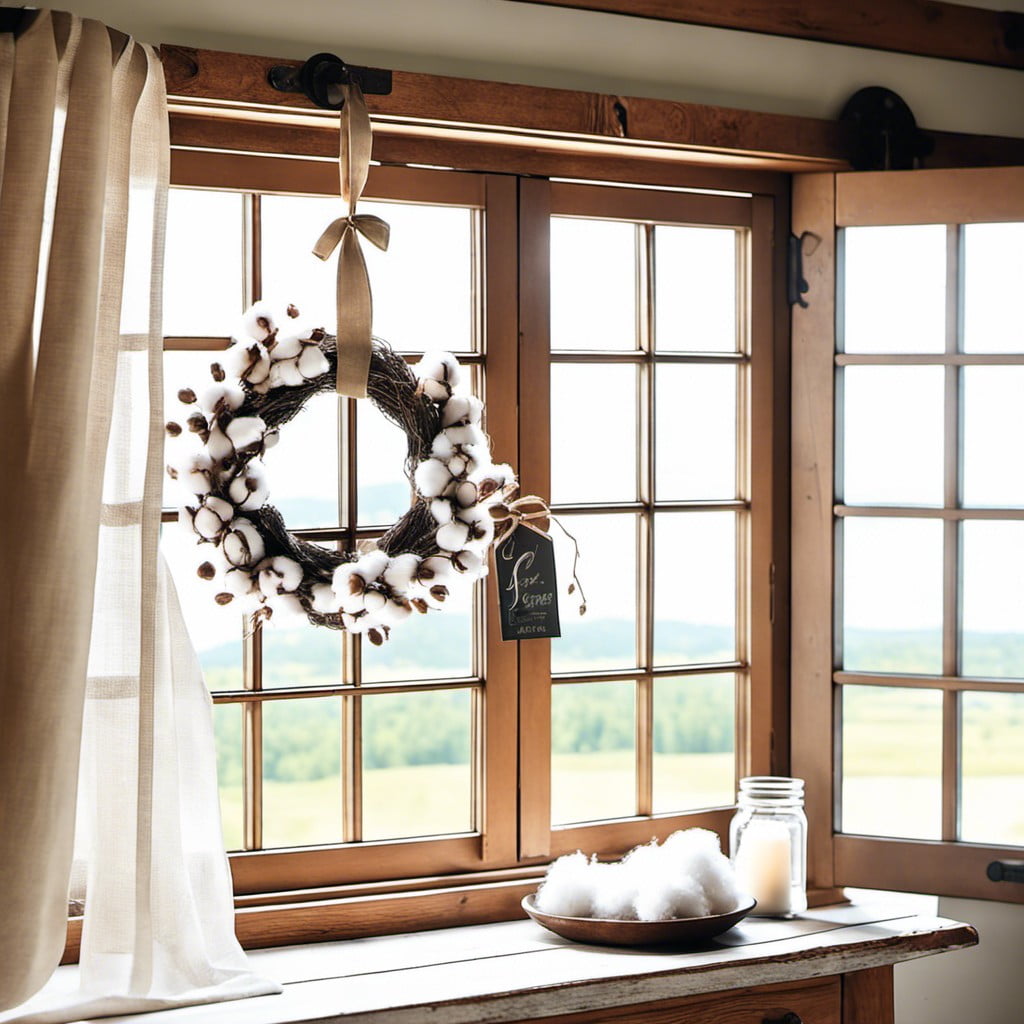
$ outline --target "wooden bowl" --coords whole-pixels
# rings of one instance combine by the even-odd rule
[[[540,925],[565,938],[581,943],[616,946],[640,946],[667,945],[690,946],[700,944],[728,930],[753,911],[757,902],[751,897],[742,896],[740,905],[734,910],[724,914],[650,922],[558,916],[544,913],[535,908],[535,893],[523,898],[521,905],[528,915]]]

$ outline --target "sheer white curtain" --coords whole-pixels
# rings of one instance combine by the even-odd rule
[[[221,838],[210,703],[170,579],[158,555],[163,450],[161,363],[161,273],[169,154],[162,68],[154,51],[92,20],[46,11],[26,14],[17,32],[0,34],[0,172],[0,466],[6,495],[0,503],[3,584],[0,593],[0,866],[4,915],[0,937],[0,1020],[63,1021],[276,992],[279,986],[252,975],[234,936],[230,878]],[[85,905],[78,988],[70,993],[45,984],[64,946],[69,878],[71,895]]]

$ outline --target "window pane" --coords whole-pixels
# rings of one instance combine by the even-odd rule
[[[636,282],[637,278],[636,229],[632,223],[552,217],[551,221],[550,304],[552,349],[637,349]]]
[[[363,247],[374,296],[374,333],[399,350],[467,350],[472,347],[474,314],[472,298],[473,212],[467,208],[367,202],[360,203],[359,212],[383,217],[391,226],[391,240],[386,253],[367,243]],[[303,314],[333,333],[336,329],[336,253],[323,262],[310,251],[324,229],[343,212],[340,198],[266,195],[262,200],[262,267],[265,298],[294,303]]]
[[[243,767],[242,708],[236,704],[223,704],[213,706],[213,718],[219,798],[224,842],[226,850],[240,850],[243,845]]]
[[[552,500],[557,503],[635,501],[637,497],[638,469],[637,424],[637,368],[631,365],[598,365],[556,364],[551,367],[551,460]]]
[[[635,720],[635,685],[632,681],[555,685],[552,690],[552,766],[551,807],[553,824],[598,820],[636,814]]]
[[[1018,507],[1024,506],[1024,476],[1021,472],[1017,448],[1020,438],[1024,436],[1024,366],[973,366],[963,368],[964,398],[963,484],[965,506],[999,505]]]
[[[243,194],[173,188],[169,191],[164,272],[163,330],[166,335],[228,336],[234,332],[243,309]]]
[[[448,597],[442,612],[431,611],[424,615],[415,613],[402,622],[392,631],[389,640],[379,647],[365,641],[361,642],[362,677],[365,682],[395,681],[465,677],[473,675],[473,618],[471,598]]]
[[[244,616],[234,607],[218,605],[214,598],[218,590],[216,582],[200,579],[196,570],[212,549],[212,545],[196,543],[195,536],[175,523],[162,527],[160,545],[172,576],[189,636],[198,655],[206,684],[211,691],[233,691],[243,689],[242,639],[246,625]]]
[[[656,346],[659,350],[690,351],[734,351],[738,350],[736,300],[736,233],[733,229],[662,226],[655,227],[655,324]]]
[[[373,202],[360,202],[359,212],[381,216],[391,227],[389,248],[384,252],[369,244],[363,246],[373,290],[375,334],[387,340],[398,351],[468,351],[478,347],[474,342],[475,317],[473,280],[474,234],[474,211],[468,208]]]
[[[700,513],[668,513],[655,516],[654,664],[658,665],[729,661],[736,657],[736,515],[731,512],[704,512]]]
[[[942,693],[935,690],[847,685],[843,687],[842,772],[842,832],[848,833],[937,840],[941,835],[941,787]]]
[[[906,504],[941,505],[943,498],[943,421],[944,369],[940,367],[894,367],[852,366],[844,369],[843,404],[845,415],[843,439],[843,500],[849,504]]]
[[[674,679],[661,678],[654,681],[653,786],[653,812],[657,814],[733,804],[736,790],[735,767],[735,676],[729,673],[720,675],[687,676]]]
[[[341,734],[340,698],[318,698],[314,699],[266,701],[262,704],[263,766],[264,774],[263,797],[264,846],[268,848],[335,843],[342,841],[343,815],[340,756]]]
[[[840,325],[844,335],[843,349],[847,352],[942,352],[945,346],[946,229],[944,225],[845,228],[844,233],[844,320]]]
[[[963,574],[961,672],[966,675],[1024,678],[1024,522],[990,521],[967,521],[962,526],[963,551],[962,556]]]
[[[363,777],[363,837],[370,840],[463,832],[472,830],[471,692],[467,690],[451,690],[432,693],[382,694],[362,697]]]
[[[391,422],[369,401],[358,401],[357,406],[357,437],[358,519],[360,525],[379,525],[390,526],[409,509],[411,497],[411,486],[403,471],[407,454],[407,439],[402,430]]]
[[[658,500],[733,499],[737,493],[736,468],[736,422],[737,368],[733,366],[690,365],[658,365],[655,371],[656,400],[655,439],[656,467],[656,496]]]
[[[940,673],[942,669],[942,523],[937,520],[921,520],[848,517],[843,520],[843,665],[844,669],[906,673]]]
[[[636,632],[637,606],[637,520],[633,514],[618,515],[581,515],[560,517],[566,528],[578,541],[580,553],[578,571],[587,600],[587,614],[579,616],[579,594],[567,595],[568,584],[572,581],[573,545],[556,527],[551,531],[555,542],[556,567],[559,584],[559,610],[561,637],[551,641],[552,670],[558,672],[635,667],[637,663]],[[611,564],[609,553],[614,553]]]
[[[1021,297],[1024,284],[1024,223],[964,225],[964,349],[969,352],[1024,352],[1024,304]]]
[[[998,693],[966,692],[962,694],[961,839],[971,842],[1024,845],[1024,745],[1020,742],[1024,731],[1024,693]]]
[[[284,616],[275,614],[271,621],[260,628],[262,651],[262,679],[264,688],[328,686],[338,686],[342,681],[342,656],[343,634],[339,631],[313,625],[303,616]]]
[[[338,498],[339,455],[338,418],[343,403],[334,392],[317,394],[307,401],[299,415],[281,428],[278,443],[264,455],[270,492],[269,502],[277,507],[291,530],[338,525],[340,521]]]

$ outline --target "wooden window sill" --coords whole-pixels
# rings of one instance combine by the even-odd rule
[[[719,941],[699,951],[614,949],[572,944],[525,920],[362,939],[260,950],[249,953],[253,969],[284,984],[284,994],[245,1001],[246,1024],[289,1024],[293,1022],[411,1022],[429,1018],[446,1022],[515,1021],[600,1010],[603,1018],[615,1017],[614,1008],[631,1008],[629,1020],[638,1007],[684,1005],[702,1022],[712,994],[728,992],[716,1005],[751,1006],[751,1020],[761,1020],[757,1006],[841,998],[837,976],[852,977],[905,960],[974,945],[978,935],[971,925],[913,913],[913,905],[894,897],[879,901],[825,906],[791,921],[748,919]],[[137,1015],[138,1024],[232,1024],[240,1018],[240,1003],[229,1002]],[[77,966],[62,967],[51,984],[67,990]],[[813,979],[833,978],[833,987]]]

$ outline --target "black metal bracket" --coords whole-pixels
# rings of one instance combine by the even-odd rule
[[[332,99],[333,86],[356,82],[364,94],[387,95],[392,92],[392,72],[388,70],[347,65],[342,59],[331,53],[317,53],[299,67],[288,65],[275,65],[268,71],[268,82],[274,89],[284,92],[302,93],[314,104],[322,109],[341,110],[344,101]]]
[[[803,246],[805,239],[817,237],[811,232],[804,231],[801,235],[790,234],[787,241],[787,285],[788,301],[790,305],[798,305],[803,308],[808,308],[809,304],[803,297],[809,290],[809,285],[804,275],[803,264]]]
[[[992,881],[997,882],[1004,881],[1009,882],[1024,883],[1024,860],[996,860],[989,863],[986,872],[988,878]]]
[[[914,116],[909,107],[898,94],[879,85],[859,89],[846,103],[839,117],[840,124],[848,125],[847,156],[853,168],[859,171],[907,170],[919,168],[922,160],[934,150],[934,141],[918,128]]]

